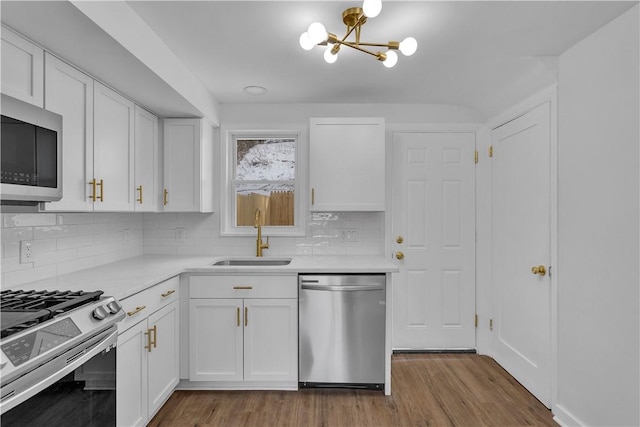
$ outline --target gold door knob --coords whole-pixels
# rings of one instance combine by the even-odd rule
[[[404,238],[402,236],[398,236],[396,237],[396,241],[398,244],[402,244],[404,242]]]
[[[399,261],[400,260],[404,259],[404,253],[399,251],[396,253],[396,257]]]
[[[532,274],[537,274],[541,276],[545,276],[546,274],[546,268],[542,265],[538,265],[540,266],[533,266],[531,270]]]

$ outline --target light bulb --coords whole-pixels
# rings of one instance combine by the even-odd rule
[[[379,15],[381,11],[382,7],[382,0],[363,0],[363,11],[364,15],[368,18],[373,18]]]
[[[299,39],[299,43],[301,47],[305,50],[310,50],[316,45],[310,40],[308,32],[303,32],[305,33],[302,33]]]
[[[415,38],[411,37],[406,37],[399,45],[399,50],[406,56],[410,56],[414,54],[417,50],[417,42]]]
[[[328,34],[324,25],[318,22],[314,22],[309,26],[308,31],[308,35],[310,40],[314,45],[320,43],[328,39]]]
[[[398,60],[398,57],[395,51],[391,50],[390,50],[385,53],[387,58],[383,61],[383,65],[388,68],[391,68],[395,66]]]
[[[327,63],[331,64],[336,62],[338,57],[337,53],[335,54],[332,53],[332,49],[333,45],[329,44],[326,49],[324,53],[324,58]]]

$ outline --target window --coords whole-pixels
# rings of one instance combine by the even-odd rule
[[[228,132],[226,145],[227,157],[227,193],[224,197],[226,208],[222,210],[224,217],[222,235],[253,235],[257,213],[259,209],[265,234],[274,235],[301,235],[304,231],[302,225],[300,181],[299,177],[300,165],[300,143],[299,132],[264,132],[248,131],[244,132]]]

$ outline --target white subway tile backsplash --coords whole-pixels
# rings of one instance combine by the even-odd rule
[[[2,278],[1,287],[6,288],[37,280],[64,274],[125,258],[142,254],[144,245],[143,240],[143,215],[138,213],[31,213],[15,214],[2,213]],[[19,264],[20,244],[23,240],[31,240],[35,260],[31,263]],[[124,229],[129,230],[126,243],[124,236]]]
[[[3,227],[9,228],[14,227],[24,227],[39,226],[56,225],[56,214],[39,214],[35,213],[33,214],[3,214]]]

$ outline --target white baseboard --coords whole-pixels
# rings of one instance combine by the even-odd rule
[[[561,405],[554,405],[552,412],[554,416],[553,420],[561,426],[563,427],[572,426],[584,426],[585,424],[583,423],[569,412]]]

